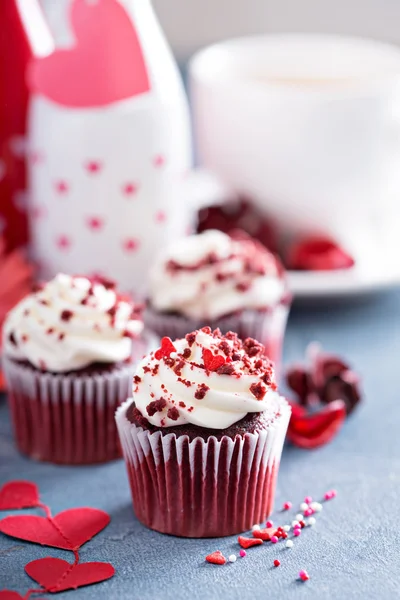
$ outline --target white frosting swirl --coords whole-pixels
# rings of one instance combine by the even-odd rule
[[[251,308],[260,309],[273,306],[281,300],[285,292],[285,281],[280,274],[277,262],[274,256],[260,244],[248,237],[235,239],[219,231],[210,230],[203,233],[183,238],[165,250],[154,265],[150,273],[150,302],[155,309],[162,312],[173,311],[195,319],[215,319],[243,309]]]
[[[92,282],[86,278],[59,274],[39,291],[28,295],[7,315],[3,330],[3,343],[4,353],[12,359],[26,361],[43,370],[53,372],[64,372],[80,369],[97,362],[112,363],[126,360],[131,356],[132,346],[131,338],[138,336],[144,327],[131,302],[120,300],[114,288],[100,282]]]
[[[168,352],[160,359],[158,352],[152,352],[141,361],[134,378],[133,399],[138,410],[153,425],[163,427],[175,426],[187,423],[207,428],[224,429],[243,418],[247,413],[266,412],[272,418],[279,413],[279,396],[277,392],[272,365],[263,355],[263,346],[252,340],[246,340],[243,345],[234,333],[223,336],[218,332],[213,334],[209,328],[204,328],[172,343],[177,351]],[[218,355],[221,366],[215,370],[204,368],[210,365],[204,354],[208,352],[208,359]]]

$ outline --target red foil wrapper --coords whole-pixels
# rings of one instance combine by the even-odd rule
[[[282,349],[287,320],[290,306],[290,302],[283,302],[273,307],[262,310],[245,310],[228,316],[224,316],[211,322],[204,320],[194,320],[181,315],[160,313],[148,306],[145,311],[144,318],[146,325],[161,337],[167,336],[173,339],[183,338],[188,333],[209,325],[213,329],[219,327],[223,334],[233,330],[243,340],[249,337],[256,339],[265,346],[265,353],[275,364],[275,369],[279,371],[282,355]]]
[[[104,463],[121,457],[121,451],[114,419],[116,409],[131,395],[132,379],[136,363],[144,353],[158,346],[158,339],[150,335],[135,344],[135,352],[132,362],[101,373],[85,374],[84,371],[71,374],[58,374],[41,372],[33,367],[3,357],[3,370],[7,381],[8,397],[17,447],[24,454],[34,459],[60,464],[83,464]]]
[[[144,525],[159,532],[184,537],[215,537],[232,535],[250,529],[253,524],[265,520],[273,509],[275,489],[282,449],[291,412],[288,404],[282,397],[281,412],[269,429],[238,436],[234,439],[224,435],[219,442],[213,435],[206,441],[200,437],[190,441],[186,434],[178,437],[174,434],[162,433],[158,431],[151,433],[129,422],[125,415],[131,399],[117,410],[116,420],[129,478],[135,514]]]

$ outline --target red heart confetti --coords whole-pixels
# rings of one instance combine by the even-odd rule
[[[4,534],[31,542],[67,550],[77,549],[106,527],[110,521],[109,515],[103,511],[91,508],[77,508],[64,511],[50,519],[46,517],[34,516],[9,516],[0,521],[0,531]]]
[[[115,569],[110,563],[92,562],[76,564],[71,564],[66,561],[57,558],[47,557],[30,562],[26,565],[25,570],[28,575],[50,592],[57,592],[76,588],[106,580],[112,577],[115,573]]]
[[[206,370],[211,371],[215,371],[223,365],[225,364],[225,358],[220,355],[215,355],[208,349],[203,348],[202,355],[204,363]]]
[[[205,560],[210,563],[220,565],[224,565],[227,561],[227,559],[223,556],[222,552],[218,550],[207,556]]]
[[[287,435],[288,439],[295,445],[301,448],[308,449],[312,449],[317,448],[331,441],[342,425],[346,417],[346,412],[345,403],[341,400],[336,400],[325,406],[319,413],[305,414],[293,413],[289,425]]]
[[[264,541],[270,541],[273,536],[277,535],[277,531],[275,527],[269,527],[271,528],[266,528],[258,530],[254,530],[252,533],[253,537],[256,538],[260,539]]]
[[[172,352],[176,352],[176,349],[171,340],[169,337],[163,337],[161,340],[161,346],[155,353],[155,357],[158,361],[162,359],[160,358],[169,357]]]
[[[259,538],[247,538],[243,536],[239,536],[238,538],[238,542],[242,548],[247,549],[251,547],[263,544],[263,540]]]
[[[332,240],[322,237],[311,237],[294,244],[289,249],[287,259],[287,265],[289,269],[300,270],[322,271],[351,268],[354,264],[354,259]]]
[[[34,483],[27,481],[12,481],[5,484],[0,490],[0,510],[13,510],[25,508],[37,507],[40,503],[38,487]]]

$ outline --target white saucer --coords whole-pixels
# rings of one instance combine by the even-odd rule
[[[289,287],[295,298],[319,298],[333,296],[346,296],[370,293],[376,291],[382,290],[400,285],[400,263],[394,264],[388,264],[383,261],[368,265],[360,263],[349,269],[332,271],[319,272],[305,271],[288,271]]]

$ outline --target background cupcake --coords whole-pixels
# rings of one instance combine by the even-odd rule
[[[251,338],[242,343],[234,333],[223,334],[206,327],[172,343],[168,337],[163,339],[161,348],[144,358],[138,366],[134,380],[133,399],[126,402],[117,410],[116,419],[129,477],[135,513],[142,523],[160,532],[189,537],[208,537],[228,535],[240,532],[265,519],[272,512],[275,488],[282,448],[290,415],[289,405],[276,391],[273,368],[265,356],[263,346]]]
[[[134,361],[142,357],[156,341],[144,331],[139,309],[125,298],[119,296],[112,283],[105,280],[93,280],[61,274],[37,291],[27,296],[7,315],[3,330],[3,365],[8,387],[8,396],[17,443],[20,450],[33,458],[66,464],[103,462],[121,456],[114,421],[114,411],[129,395]]]
[[[234,331],[243,339],[250,337],[259,339],[265,347],[267,355],[275,362],[279,363],[290,301],[283,269],[278,260],[265,247],[242,232],[235,232],[231,237],[217,230],[212,230],[182,239],[163,251],[150,273],[150,287],[149,298],[144,317],[146,322],[161,336],[182,337],[188,332],[209,325],[212,329],[219,327],[223,332]]]

